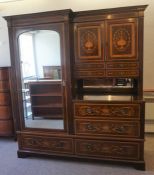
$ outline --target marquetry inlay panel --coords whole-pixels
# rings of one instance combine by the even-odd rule
[[[139,117],[140,113],[140,108],[138,104],[131,105],[129,104],[124,105],[120,104],[111,104],[113,105],[107,104],[91,104],[89,103],[85,104],[75,103],[74,108],[74,112],[76,117],[91,117],[95,116],[102,117],[112,117],[129,118]]]
[[[79,61],[83,61],[87,59],[102,59],[101,56],[102,52],[101,45],[101,26],[97,25],[93,26],[94,25],[90,26],[78,26],[77,29],[77,53],[78,51],[77,55],[78,59],[82,59]]]
[[[139,66],[138,62],[107,62],[106,64],[106,68],[109,69],[138,69],[139,67]]]
[[[98,71],[90,70],[85,70],[81,71],[77,71],[75,75],[76,75],[77,78],[80,78],[85,77],[83,78],[87,77],[91,78],[92,77],[96,77],[96,78],[100,77],[101,78],[105,76],[105,70],[96,70]]]
[[[109,34],[108,33],[109,45],[109,59],[137,59],[137,33],[136,29],[137,23],[134,23],[136,22],[132,20],[132,22],[128,22],[122,23],[118,21],[112,22],[108,24],[108,28]]]
[[[139,123],[140,122],[129,121],[129,122],[124,121],[120,121],[102,120],[91,120],[87,119],[89,120],[75,120],[76,128],[76,134],[80,134],[85,135],[90,134],[94,135],[113,136],[117,137],[121,136],[126,137],[124,136],[131,137],[138,137],[140,136]]]
[[[106,70],[106,76],[109,77],[138,77],[139,75],[139,70],[133,70],[135,69],[131,70],[108,70],[110,69]]]
[[[48,151],[57,152],[67,153],[71,153],[73,151],[72,146],[73,142],[72,144],[72,139],[65,138],[61,139],[63,138],[51,137],[39,137],[33,136],[35,137],[31,136],[24,136],[22,140],[22,146],[23,148],[32,149]]]
[[[94,156],[106,158],[113,158],[126,159],[138,160],[139,158],[139,149],[140,151],[139,145],[138,143],[120,142],[106,141],[88,140],[85,141],[81,140],[76,140],[76,153],[79,155]]]

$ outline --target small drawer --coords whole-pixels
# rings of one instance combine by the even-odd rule
[[[89,157],[106,158],[114,159],[131,160],[139,160],[139,157],[140,147],[139,143],[133,142],[135,143],[129,142],[110,141],[88,140],[76,140],[75,145],[76,150],[75,150],[77,155]]]
[[[0,80],[8,80],[8,69],[0,69]]]
[[[0,136],[12,136],[13,134],[13,122],[10,118],[10,120],[0,120]]]
[[[22,141],[22,147],[23,149],[36,150],[44,152],[48,152],[63,153],[73,153],[73,143],[72,139],[66,138],[51,137],[47,137],[43,136],[44,137],[38,136],[33,136],[25,135],[21,137]]]
[[[75,128],[76,134],[83,135],[92,135],[103,136],[126,137],[139,137],[140,135],[139,122],[131,121],[121,121],[103,120],[75,120]]]
[[[6,106],[0,106],[0,119],[9,119],[11,115],[11,111],[10,107]]]
[[[101,117],[110,118],[114,117],[115,118],[130,119],[134,119],[139,118],[140,114],[140,105],[138,104],[101,104],[83,103],[75,103],[74,106],[74,113],[75,117],[83,117],[81,118],[90,117]]]
[[[100,69],[104,69],[105,67],[106,66],[102,63],[96,64],[92,63],[94,64],[87,63],[84,63],[80,64],[76,64],[75,66],[75,70],[79,71],[82,70],[90,70],[94,69],[95,70]]]
[[[9,93],[0,93],[0,105],[9,105],[10,103],[10,97]]]
[[[107,70],[106,72],[106,76],[109,77],[138,77],[139,75],[139,70]]]
[[[106,62],[106,67],[110,69],[137,69],[139,66],[138,62],[108,62],[107,64]]]
[[[8,92],[9,88],[9,84],[8,81],[0,81],[0,91],[6,91],[7,90]]]
[[[101,78],[105,76],[105,70],[96,70],[98,71],[94,70],[80,70],[75,72],[75,76],[79,78],[85,77],[89,78],[94,77],[99,78],[100,77]]]

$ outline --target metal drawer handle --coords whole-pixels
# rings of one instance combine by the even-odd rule
[[[93,151],[94,149],[93,145],[92,144],[88,144],[87,143],[86,148],[88,151]]]
[[[96,129],[93,125],[89,123],[89,124],[86,125],[86,129],[90,131],[96,131]]]
[[[89,114],[93,114],[94,113],[92,109],[89,107],[87,109],[86,107],[86,112]]]
[[[64,142],[56,142],[54,146],[57,148],[64,148]]]
[[[126,128],[123,126],[119,126],[121,127],[115,127],[114,130],[118,133],[122,133],[126,132]]]

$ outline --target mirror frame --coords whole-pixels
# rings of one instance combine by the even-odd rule
[[[10,35],[11,55],[11,62],[12,66],[11,73],[11,84],[12,88],[11,93],[13,110],[13,114],[15,122],[15,130],[24,132],[24,131],[38,131],[47,132],[49,131],[55,133],[67,132],[71,132],[71,127],[73,122],[72,115],[72,103],[70,99],[72,98],[71,81],[72,77],[70,73],[71,72],[70,63],[70,57],[71,55],[70,46],[73,41],[70,44],[70,35],[71,37],[70,26],[69,15],[71,14],[71,10],[62,10],[56,11],[46,13],[41,13],[22,15],[13,16],[9,17],[5,17],[8,23],[9,35]],[[58,32],[60,36],[61,56],[61,61],[62,87],[63,99],[64,111],[63,109],[64,117],[64,130],[59,129],[37,128],[31,128],[25,127],[25,124],[23,114],[22,96],[21,81],[21,77],[20,56],[18,43],[18,39],[21,34],[30,31],[34,30],[52,30]]]

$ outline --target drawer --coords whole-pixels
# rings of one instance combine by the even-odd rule
[[[10,97],[9,93],[0,93],[0,105],[6,105],[10,104]]]
[[[8,69],[0,69],[0,80],[8,80]]]
[[[106,76],[109,77],[119,77],[117,78],[122,77],[138,77],[139,75],[139,70],[106,70]]]
[[[48,152],[63,153],[73,153],[73,143],[72,139],[66,138],[51,137],[39,136],[33,136],[25,135],[21,137],[21,144],[23,149],[36,150],[44,152]]]
[[[11,120],[0,120],[0,136],[12,136],[13,134],[13,121]]]
[[[112,141],[108,141],[90,140],[76,140],[75,143],[75,148],[76,154],[81,156],[101,158],[119,159],[128,160],[139,160],[139,153],[141,148],[140,147],[140,143],[133,142],[126,142]]]
[[[0,81],[0,91],[4,91],[9,90],[9,85],[8,81]]]
[[[3,119],[9,119],[11,114],[11,110],[10,107],[6,106],[0,106],[0,120]]]
[[[139,137],[140,135],[140,127],[139,122],[133,121],[121,121],[103,120],[75,120],[75,128],[76,134],[83,135],[90,135],[105,136],[130,137]]]
[[[83,117],[81,118],[90,117],[97,117],[102,118],[100,117],[111,118],[117,118],[128,119],[126,118],[134,119],[139,118],[140,114],[140,105],[138,104],[102,104],[84,103],[75,103],[74,106],[74,113],[75,117]]]
[[[92,77],[101,78],[105,76],[105,70],[96,70],[98,71],[94,70],[80,70],[75,72],[75,76],[79,78],[80,76],[80,78],[84,77],[91,78]]]
[[[106,62],[106,67],[110,69],[135,69],[139,68],[139,66],[138,62],[108,62],[107,64]]]

